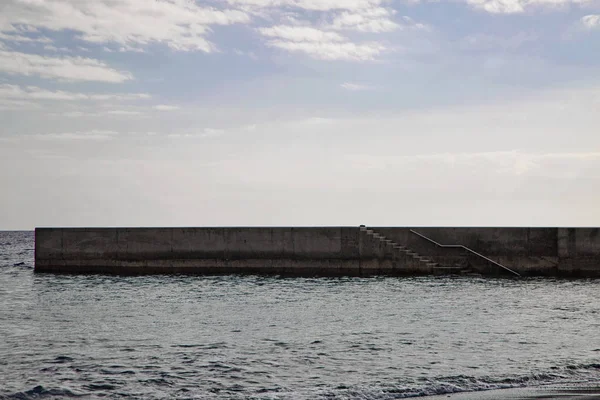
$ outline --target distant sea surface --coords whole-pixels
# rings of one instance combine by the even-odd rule
[[[309,399],[392,399],[492,389],[566,384],[595,385],[600,381],[600,280],[508,279],[482,279],[474,277],[368,278],[312,279],[247,276],[156,276],[136,277],[47,275],[33,273],[34,236],[32,232],[0,232],[0,399],[80,398]]]

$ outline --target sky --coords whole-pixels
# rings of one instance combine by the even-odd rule
[[[39,226],[359,226],[600,226],[600,0],[1,0],[0,5],[0,230],[32,229]]]

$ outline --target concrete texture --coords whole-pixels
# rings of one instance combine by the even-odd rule
[[[288,275],[309,275],[330,276],[353,275],[359,276],[385,274],[395,275],[459,273],[478,273],[486,275],[512,275],[494,263],[500,264],[525,276],[541,275],[550,276],[600,277],[600,228],[517,228],[415,227],[254,227],[226,228],[36,228],[35,268],[38,272],[136,274],[177,273],[204,274],[235,273],[264,273]],[[492,260],[492,262],[461,248],[446,248],[438,245],[462,245]],[[438,243],[433,243],[411,231],[417,232]]]

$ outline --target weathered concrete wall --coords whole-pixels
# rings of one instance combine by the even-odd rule
[[[323,227],[307,228],[287,227],[255,228],[36,228],[36,272],[170,273],[223,273],[238,272],[277,273],[293,275],[344,275],[429,273],[419,264],[404,260],[392,261],[379,242],[360,235],[359,227]],[[600,228],[549,228],[375,227],[373,229],[396,242],[430,258],[441,265],[454,266],[470,265],[476,267],[482,260],[459,248],[442,248],[412,233],[412,229],[443,245],[463,245],[525,275],[600,276]]]
[[[600,275],[600,228],[557,228],[558,272],[562,275],[573,273],[582,276],[593,276]]]
[[[52,228],[36,228],[36,271],[91,272],[155,273],[162,272],[216,273],[241,272],[265,272],[299,274],[318,272],[334,275],[351,273],[354,268],[359,273],[358,228],[329,227],[325,228],[72,228],[68,229]]]

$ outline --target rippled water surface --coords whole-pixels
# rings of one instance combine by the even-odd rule
[[[126,397],[145,398],[368,399],[391,399],[430,394],[565,382],[597,382],[600,378],[600,280],[503,280],[463,277],[309,279],[248,276],[201,277],[165,276],[140,277],[58,276],[33,273],[33,232],[0,232],[0,398]]]

